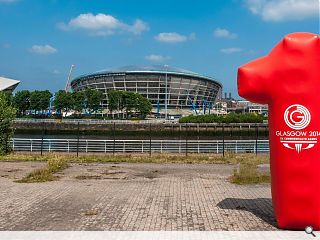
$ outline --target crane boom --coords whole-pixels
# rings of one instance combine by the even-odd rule
[[[66,86],[65,87],[65,91],[68,92],[69,92],[70,85],[70,81],[72,74],[73,68],[76,66],[72,64],[70,70],[67,80]]]

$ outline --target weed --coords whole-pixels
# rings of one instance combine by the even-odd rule
[[[235,169],[233,174],[230,178],[230,182],[241,185],[248,184],[249,184],[270,183],[271,179],[271,178],[270,174],[264,173],[259,173],[257,170],[257,166],[256,164],[248,163],[240,163],[240,165],[239,169]]]
[[[57,180],[59,178],[53,174],[68,167],[67,163],[61,158],[50,158],[52,159],[48,159],[47,166],[44,168],[33,171],[26,176],[20,180],[15,181],[21,183],[27,183],[44,182]]]
[[[54,160],[53,164],[58,164],[71,162],[78,163],[108,163],[106,162],[117,163],[125,162],[130,163],[188,163],[195,164],[193,163],[218,164],[235,164],[245,162],[250,162],[258,164],[265,163],[269,162],[269,155],[260,155],[256,156],[253,154],[242,154],[226,153],[224,157],[220,155],[212,154],[190,154],[187,156],[183,155],[167,154],[155,154],[151,156],[144,154],[111,155],[86,155],[78,157],[68,154],[49,154],[41,156],[36,154],[21,154],[17,153],[4,156],[0,156],[0,161],[44,161],[49,162],[50,160]]]

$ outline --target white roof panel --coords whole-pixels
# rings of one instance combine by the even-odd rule
[[[21,81],[6,78],[2,77],[0,77],[0,91],[8,90],[12,90],[13,91],[17,86],[20,82]]]

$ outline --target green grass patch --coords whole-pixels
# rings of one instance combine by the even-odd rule
[[[236,184],[242,185],[253,184],[270,183],[271,179],[271,177],[269,173],[259,173],[257,169],[257,164],[255,163],[240,163],[239,168],[234,170],[233,174],[230,178],[230,182]]]
[[[18,180],[15,182],[22,183],[29,183],[44,182],[57,180],[57,176],[56,178],[51,172],[46,169],[38,169],[40,170],[36,170],[30,173],[25,177],[20,180]]]
[[[26,176],[20,180],[19,180],[15,182],[22,183],[29,183],[44,182],[57,180],[59,178],[53,174],[68,167],[68,165],[66,161],[61,158],[52,158],[48,160],[47,165],[45,168],[36,170],[30,173]]]

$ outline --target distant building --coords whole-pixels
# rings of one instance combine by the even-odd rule
[[[14,91],[16,87],[17,87],[20,82],[20,81],[15,80],[2,77],[0,77],[0,91]]]
[[[222,84],[214,78],[206,76],[186,70],[165,66],[152,66],[146,67],[128,66],[123,68],[97,72],[77,77],[71,83],[72,91],[82,91],[88,88],[101,90],[105,97],[101,107],[108,109],[108,90],[121,90],[135,92],[141,94],[150,100],[153,106],[154,112],[163,113],[166,101],[169,115],[179,114],[186,115],[196,112],[209,113],[213,107],[222,88]]]
[[[213,113],[219,115],[224,115],[230,112],[236,112],[237,108],[237,100],[236,100],[233,98],[231,93],[228,94],[226,91],[224,94],[224,96],[223,98],[221,93],[220,97],[221,96],[216,102],[214,110],[213,108]]]
[[[231,93],[227,94],[228,93],[224,93],[224,98],[219,99],[216,103],[215,106],[213,113],[220,115],[222,114],[226,114],[231,112],[240,113],[252,113],[254,112],[260,114],[268,114],[268,105],[261,104],[255,103],[245,100],[237,100],[232,97]]]
[[[247,112],[251,113],[253,112],[261,114],[267,114],[268,112],[268,105],[263,104],[253,103],[249,101],[243,100],[239,100],[241,101],[237,101],[237,109],[241,109],[244,111],[242,112]]]

